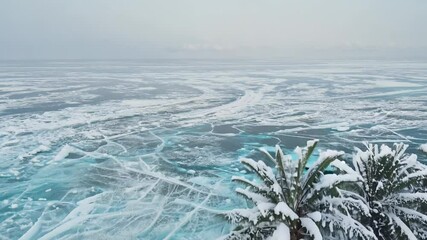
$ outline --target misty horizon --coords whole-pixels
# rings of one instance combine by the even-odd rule
[[[423,25],[427,20],[427,2],[415,0],[402,2],[394,1],[363,1],[344,3],[337,1],[322,2],[272,1],[262,3],[254,1],[228,1],[203,2],[188,0],[177,3],[172,1],[127,1],[123,2],[105,1],[55,1],[44,0],[36,2],[20,1],[3,1],[0,5],[0,59],[6,60],[13,59],[148,59],[156,58],[165,59],[301,59],[379,59],[408,60],[427,59],[427,32]]]

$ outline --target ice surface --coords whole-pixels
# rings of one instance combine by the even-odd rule
[[[418,147],[427,142],[427,64],[418,62],[341,62],[298,64],[287,64],[275,62],[139,62],[135,61],[83,62],[72,61],[68,62],[0,62],[0,239],[140,239],[214,239],[228,232],[231,228],[226,219],[218,215],[220,211],[246,207],[245,201],[234,193],[236,186],[231,180],[232,175],[251,177],[239,162],[240,158],[262,159],[264,155],[257,149],[262,148],[274,155],[274,146],[278,144],[284,147],[287,155],[297,146],[305,146],[308,140],[319,139],[319,148],[352,151],[354,146],[362,147],[361,142],[403,142],[410,145],[409,151],[418,152]],[[425,161],[425,156],[420,156],[419,161]]]

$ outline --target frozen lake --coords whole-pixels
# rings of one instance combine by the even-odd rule
[[[172,61],[54,61],[50,62],[0,62],[0,240],[7,239],[214,239],[228,232],[230,225],[216,213],[238,206],[245,206],[245,201],[234,194],[234,187],[230,180],[231,176],[247,174],[238,161],[239,157],[264,158],[256,149],[263,147],[268,149],[278,144],[289,151],[313,138],[320,139],[320,149],[337,149],[350,153],[364,141],[379,143],[403,142],[410,145],[409,151],[418,154],[421,161],[426,159],[417,148],[427,141],[427,62],[392,62],[364,61],[290,64],[276,62]]]

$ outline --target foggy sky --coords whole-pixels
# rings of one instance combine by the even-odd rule
[[[154,0],[13,0],[0,0],[0,59],[115,59],[150,58],[377,58],[412,59],[427,58],[427,0],[359,0],[355,1],[339,0]]]

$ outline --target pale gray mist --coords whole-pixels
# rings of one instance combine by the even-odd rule
[[[375,58],[420,59],[427,55],[427,1],[419,0],[397,1],[398,0],[356,1],[330,0],[293,1],[277,0],[262,1],[258,0],[217,0],[213,1],[201,0],[126,0],[122,1],[104,0],[0,0],[0,59],[116,59],[149,58],[328,58]]]

